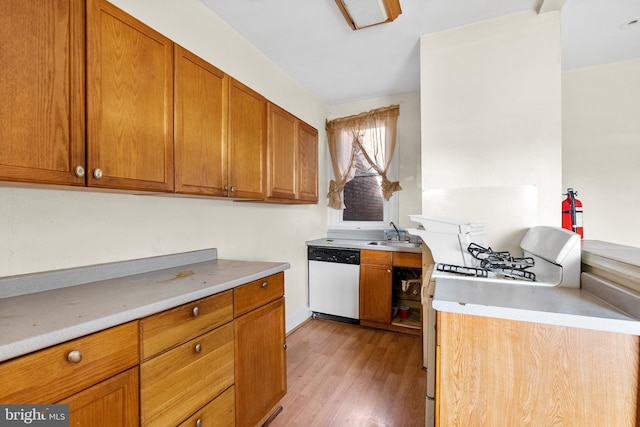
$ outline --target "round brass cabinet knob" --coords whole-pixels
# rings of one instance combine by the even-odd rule
[[[81,362],[82,360],[82,355],[80,351],[75,350],[70,352],[69,351],[67,358],[69,362],[76,364]]]

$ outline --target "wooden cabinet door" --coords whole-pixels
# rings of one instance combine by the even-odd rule
[[[391,323],[392,307],[392,266],[388,265],[381,265],[361,264],[360,269],[360,320],[376,322],[387,324]]]
[[[267,103],[267,126],[268,130],[267,139],[267,197],[278,199],[288,199],[292,200],[296,198],[296,164],[297,120],[292,114],[271,103]]]
[[[76,185],[84,185],[84,175],[75,173],[76,167],[84,167],[84,2],[80,0],[53,0],[41,2],[34,2],[19,0],[3,0],[0,4],[0,100],[0,180]]]
[[[297,172],[297,192],[296,197],[298,200],[318,203],[318,130],[303,122],[299,122],[298,127],[297,158],[296,164]]]
[[[317,171],[318,156],[317,149],[317,130],[276,105],[267,103],[267,198],[274,200],[305,202],[318,202]]]
[[[60,402],[70,405],[70,426],[85,426],[108,427],[116,426],[123,427],[138,427],[139,421],[138,366],[95,385]]]
[[[564,425],[571,426],[637,426],[638,370],[640,359],[639,336],[530,322],[517,321],[445,312],[439,312],[437,322],[437,372],[436,411],[440,425],[515,426],[529,425],[534,426]]]
[[[175,192],[215,196],[226,196],[224,188],[227,178],[226,134],[228,78],[223,72],[180,46],[175,45],[175,83],[174,87],[175,105]]]
[[[87,0],[87,155],[87,182],[90,186],[140,190],[173,191],[173,44],[170,40],[104,0]]]
[[[265,101],[262,96],[234,79],[230,79],[229,100],[228,158],[229,171],[227,184],[229,197],[240,198],[264,199],[265,142],[266,116]]]
[[[286,393],[285,317],[284,297],[235,319],[235,342],[236,366],[235,377],[236,399],[236,425],[240,427],[253,426],[268,415],[270,411]]]

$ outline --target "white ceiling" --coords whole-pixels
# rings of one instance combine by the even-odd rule
[[[201,0],[204,4],[254,45],[275,63],[327,105],[333,105],[392,94],[419,91],[419,36],[502,16],[535,9],[540,0],[401,0],[402,13],[394,22],[354,31],[347,25],[334,0]],[[640,0],[566,0],[562,12],[562,63],[564,70],[631,59],[640,57],[640,23],[628,24],[631,20],[640,19]]]

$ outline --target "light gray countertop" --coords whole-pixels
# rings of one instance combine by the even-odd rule
[[[7,297],[0,299],[0,362],[5,360],[140,318],[236,287],[251,281],[284,271],[291,266],[286,262],[266,262],[213,259],[206,261],[175,266],[168,268],[54,289]],[[68,270],[68,274],[73,274],[73,270]]]
[[[626,291],[609,282],[583,272],[582,288],[547,287],[532,285],[510,284],[507,280],[495,281],[481,281],[451,278],[436,278],[433,304],[433,308],[440,311],[539,323],[637,335],[640,335],[640,324],[637,313],[629,313],[622,310],[620,306],[614,305],[615,300],[621,299],[627,303],[630,311],[639,305],[639,296],[626,293],[621,297]]]
[[[582,246],[582,254],[583,262],[596,261],[606,259],[619,264],[624,264],[626,268],[633,268],[636,272],[640,272],[640,248],[639,248],[602,241],[594,240],[584,240]],[[635,278],[640,278],[637,273]]]
[[[352,249],[359,249],[376,250],[394,252],[422,253],[422,249],[421,245],[415,246],[404,246],[400,243],[391,241],[389,245],[383,244],[371,244],[372,241],[381,242],[381,241],[369,239],[365,240],[359,239],[345,239],[324,237],[326,238],[317,239],[305,242],[307,246],[335,248]],[[395,244],[398,246],[393,246]]]

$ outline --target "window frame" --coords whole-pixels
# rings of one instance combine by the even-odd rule
[[[343,209],[338,210],[327,207],[328,215],[328,221],[327,226],[329,230],[370,230],[387,229],[390,222],[398,223],[399,213],[399,192],[394,192],[388,201],[382,197],[383,205],[383,221],[345,221],[342,219],[343,213]],[[398,149],[399,144],[396,143],[395,149],[387,175],[389,181],[398,180]],[[331,162],[328,162],[327,166],[328,170],[328,176],[335,178],[332,167]],[[344,189],[340,194],[341,199],[344,204]]]

